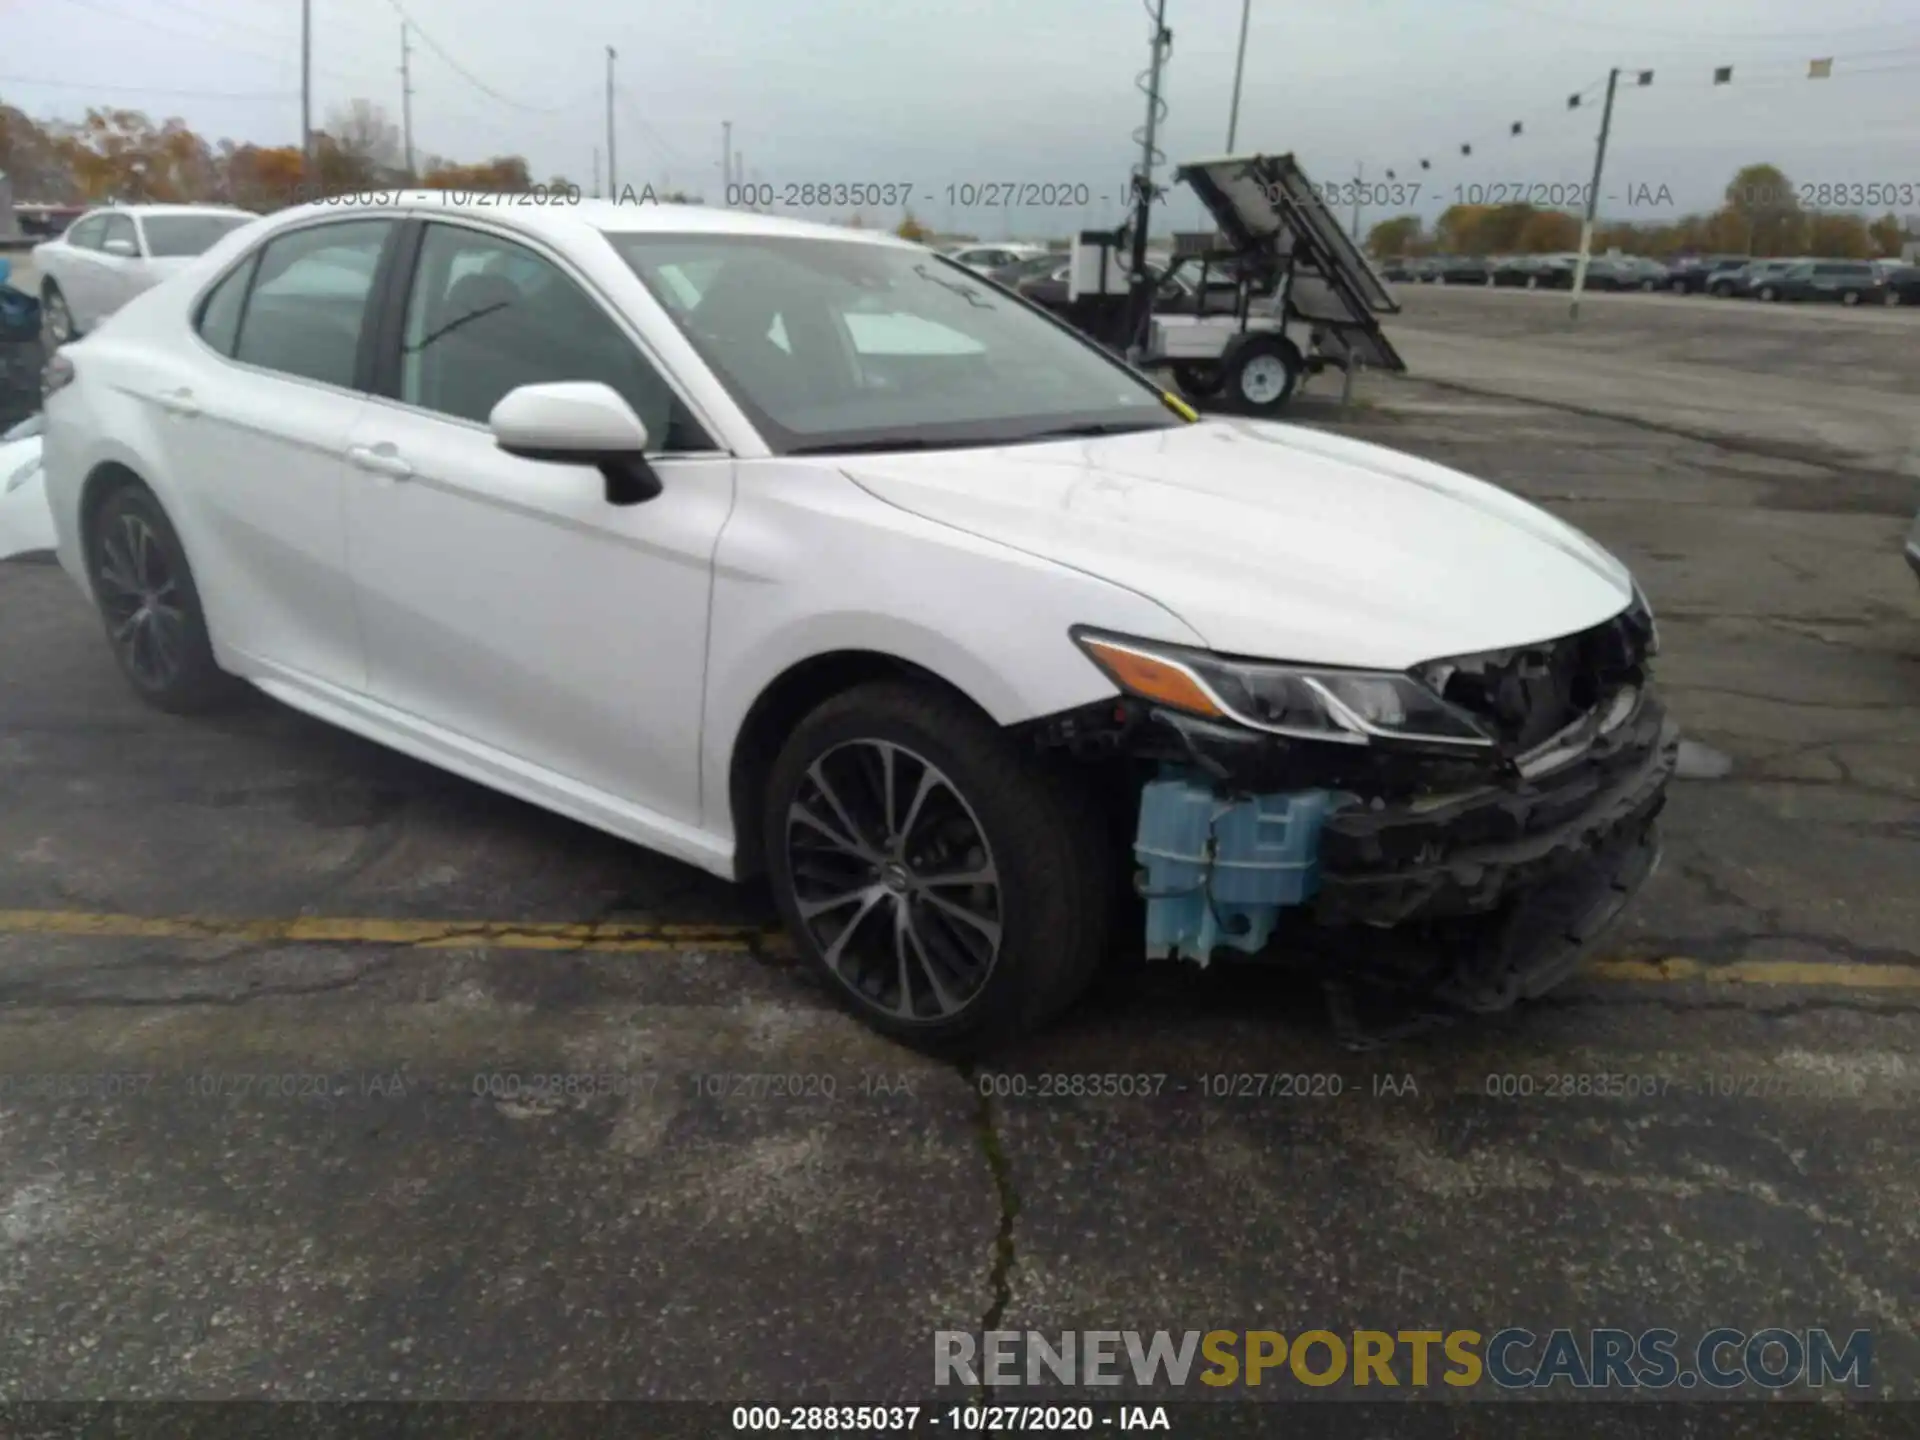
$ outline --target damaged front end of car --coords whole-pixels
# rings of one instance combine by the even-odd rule
[[[1239,659],[1087,631],[1074,638],[1122,691],[1120,698],[1045,721],[1041,742],[1126,768],[1141,797],[1132,844],[1150,959],[1184,958],[1206,965],[1217,950],[1309,952],[1399,986],[1415,986],[1462,1011],[1498,1011],[1562,981],[1653,870],[1658,858],[1657,820],[1677,758],[1678,733],[1648,682],[1658,638],[1650,610],[1636,592],[1633,604],[1606,622],[1565,638],[1418,665],[1407,672],[1367,672]]]

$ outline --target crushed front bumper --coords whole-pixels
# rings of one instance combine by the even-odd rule
[[[1215,798],[1222,816],[1251,803],[1270,841],[1255,852],[1226,842],[1232,826],[1223,823],[1208,850],[1204,924],[1192,926],[1191,866],[1157,866],[1147,880],[1149,954],[1185,954],[1204,963],[1213,944],[1330,958],[1340,974],[1417,988],[1460,1010],[1498,1011],[1564,980],[1654,870],[1659,857],[1658,818],[1677,762],[1679,734],[1656,695],[1641,687],[1630,713],[1560,764],[1500,771],[1443,756],[1376,753],[1347,747],[1304,746],[1157,708],[1135,716],[1115,745],[1123,756],[1150,761]],[[1240,893],[1213,889],[1216,876],[1236,885],[1261,864],[1273,875],[1277,902],[1248,907]],[[1302,884],[1301,821],[1313,836],[1312,875]],[[1332,801],[1303,814],[1297,802],[1313,795]]]

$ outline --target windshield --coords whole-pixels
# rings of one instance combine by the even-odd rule
[[[154,257],[187,257],[201,254],[226,234],[252,221],[255,217],[248,214],[231,215],[154,215],[144,217],[142,222],[149,256]]]
[[[1155,389],[1097,349],[959,266],[926,251],[872,242],[757,235],[617,234],[607,236],[690,340],[777,453],[1009,443],[1068,433],[1101,433],[1179,425]]]

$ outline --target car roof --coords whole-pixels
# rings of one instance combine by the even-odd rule
[[[226,216],[251,213],[236,206],[216,204],[144,204],[111,204],[99,206],[87,212],[83,218],[106,214],[125,214],[136,217],[176,215],[213,215]]]
[[[857,229],[746,211],[655,201],[643,190],[635,199],[582,199],[576,203],[516,203],[506,195],[467,191],[366,192],[297,207],[274,214],[269,221],[275,229],[318,218],[369,212],[388,213],[398,211],[421,217],[461,214],[552,241],[578,240],[589,233],[750,235],[826,239],[917,249],[925,248],[884,231]]]

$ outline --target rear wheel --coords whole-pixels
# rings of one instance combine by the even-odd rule
[[[220,708],[242,693],[241,683],[220,670],[215,661],[200,599],[179,538],[153,494],[135,483],[116,490],[101,504],[87,535],[86,558],[92,590],[120,669],[140,697],[159,709],[184,715]]]
[[[1215,363],[1189,362],[1173,365],[1173,374],[1183,393],[1196,398],[1208,398],[1218,393],[1225,381],[1221,366]]]
[[[66,298],[56,282],[49,280],[42,286],[41,307],[43,329],[48,339],[57,347],[80,337]]]
[[[1251,337],[1228,354],[1223,363],[1225,395],[1233,407],[1247,414],[1269,417],[1282,411],[1291,399],[1304,366],[1304,360],[1297,346],[1282,337],[1268,335]]]
[[[1861,296],[1859,291],[1848,290],[1842,292],[1840,299],[1842,304],[1846,306],[1854,306],[1860,304]]]
[[[1901,292],[1896,289],[1888,289],[1885,298],[1885,305],[1896,307],[1904,303]]]
[[[1050,769],[959,699],[908,683],[882,682],[862,686],[825,702],[796,727],[773,767],[762,817],[774,897],[800,946],[837,998],[874,1029],[928,1052],[949,1055],[982,1054],[1051,1018],[1083,993],[1098,966],[1109,930],[1118,875],[1096,807],[1071,773]]]

